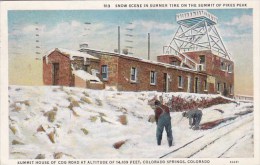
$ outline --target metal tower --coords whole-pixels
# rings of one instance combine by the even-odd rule
[[[217,24],[218,18],[212,14],[211,14],[205,10],[199,10],[195,11],[176,14],[176,19],[179,26],[174,36],[169,45],[164,47],[164,54],[170,54],[175,53],[175,55],[179,56],[185,64],[192,67],[196,67],[196,63],[191,59],[185,55],[185,52],[209,50],[217,55],[225,58],[230,59],[229,53],[228,53],[215,25]]]

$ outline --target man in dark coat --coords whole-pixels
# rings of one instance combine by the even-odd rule
[[[189,118],[189,122],[190,128],[193,128],[195,130],[199,129],[199,125],[202,117],[202,111],[198,109],[192,109],[194,110],[190,110],[186,112],[184,112],[182,113],[183,117],[185,117]]]
[[[156,106],[155,113],[155,118],[157,126],[156,134],[157,140],[157,144],[160,145],[161,145],[162,136],[163,132],[164,127],[165,129],[167,134],[167,138],[169,147],[173,145],[173,138],[172,134],[171,119],[169,109],[167,106],[163,105],[162,105],[160,101],[156,100],[155,103],[155,108]]]

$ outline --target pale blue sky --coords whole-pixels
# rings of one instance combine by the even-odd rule
[[[175,17],[177,13],[187,12],[192,10],[168,10],[162,10],[58,10],[54,11],[48,10],[34,10],[8,11],[9,49],[10,60],[17,55],[27,55],[34,56],[38,58],[42,56],[47,51],[53,48],[58,47],[77,50],[80,43],[88,43],[91,48],[108,51],[113,51],[117,46],[117,27],[121,26],[121,48],[130,45],[124,41],[129,39],[124,35],[128,33],[125,29],[129,27],[134,29],[131,33],[134,37],[130,39],[134,41],[131,46],[135,47],[133,48],[134,56],[146,58],[147,54],[147,33],[151,34],[151,59],[156,59],[156,56],[162,54],[162,47],[169,44],[178,26]],[[235,63],[236,82],[243,84],[245,74],[251,85],[247,85],[246,93],[252,93],[253,67],[251,64],[253,60],[253,42],[252,35],[253,22],[252,9],[221,9],[217,10],[206,10],[219,18],[217,27],[227,49]],[[89,25],[83,24],[86,22],[92,23]],[[35,54],[36,51],[42,54]],[[38,32],[34,29],[38,27]],[[40,49],[35,47],[40,45]],[[131,26],[129,22],[133,23]]]

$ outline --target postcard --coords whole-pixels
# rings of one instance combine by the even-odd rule
[[[72,165],[101,164],[112,165],[131,164],[150,165],[177,164],[260,165],[259,128],[259,56],[259,1],[193,1],[141,1],[15,1],[1,2],[1,144],[1,165],[15,164],[61,164]]]

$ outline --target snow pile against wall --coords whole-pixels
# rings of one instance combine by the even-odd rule
[[[94,90],[78,88],[51,86],[38,87],[20,86],[9,86],[9,155],[10,159],[33,159],[37,158],[50,159],[111,159],[158,158],[170,152],[172,153],[164,157],[171,158],[202,158],[233,157],[233,158],[248,157],[252,158],[254,153],[253,137],[254,133],[254,117],[253,113],[245,113],[248,109],[253,110],[253,103],[243,103],[237,104],[232,102],[224,104],[218,104],[203,109],[203,114],[201,125],[209,122],[236,116],[239,114],[244,114],[232,120],[228,120],[210,129],[202,130],[195,130],[189,129],[188,120],[182,117],[182,112],[171,112],[171,118],[174,141],[174,146],[168,148],[166,135],[164,132],[161,146],[157,146],[156,139],[156,124],[149,122],[149,116],[154,115],[154,111],[149,104],[153,98],[161,96],[166,104],[174,96],[183,98],[186,101],[207,99],[220,97],[217,95],[206,95],[179,93],[170,93],[164,94],[157,92],[123,92],[103,90]],[[171,152],[178,148],[182,148],[175,152]],[[242,152],[238,152],[237,148]]]
[[[92,75],[89,73],[83,70],[73,70],[73,72],[72,73],[84,80],[87,81],[101,82],[99,78],[96,76]]]

